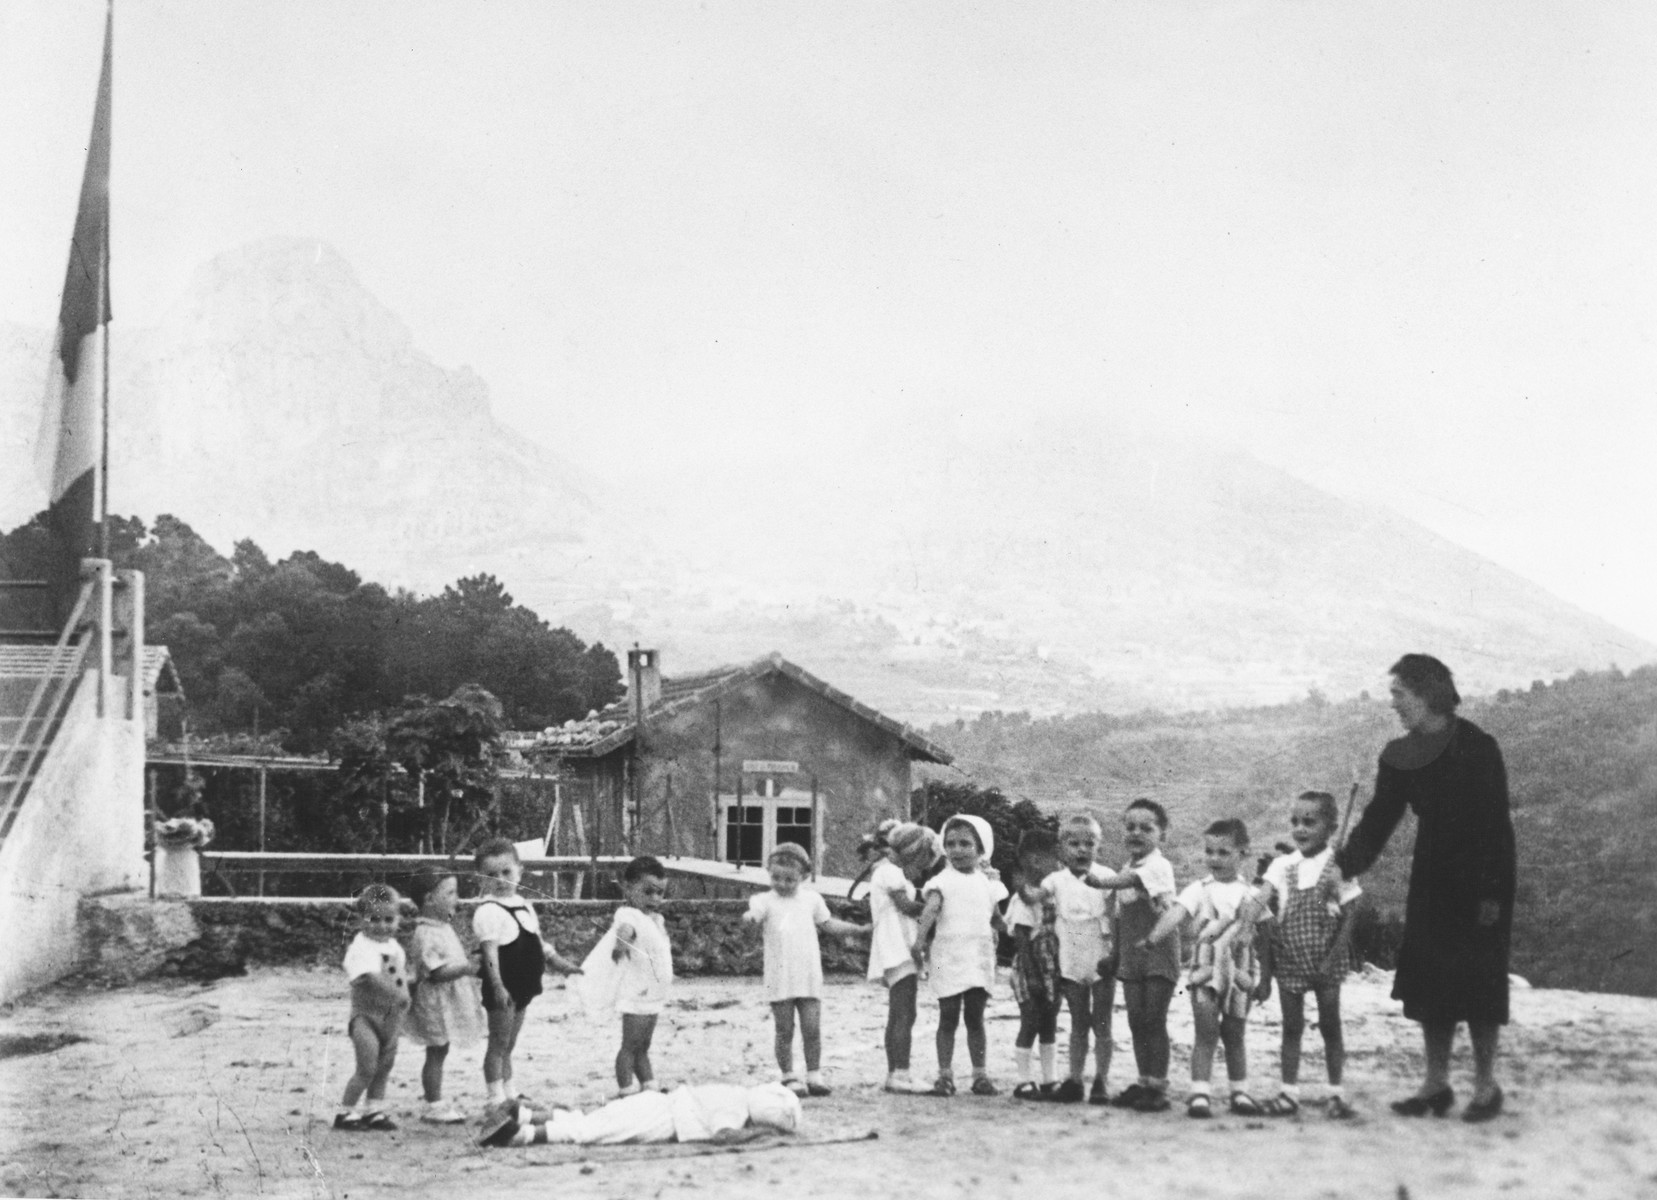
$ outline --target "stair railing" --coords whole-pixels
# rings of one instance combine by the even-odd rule
[[[0,762],[0,843],[9,835],[33,778],[49,746],[54,724],[61,720],[80,680],[93,640],[92,633],[99,633],[99,642],[107,642],[109,632],[106,623],[102,629],[88,628],[86,618],[95,595],[99,598],[101,611],[108,608],[108,595],[112,582],[108,562],[99,562],[93,573],[84,580],[77,602],[43,665],[42,672],[19,721],[16,735],[8,741]],[[106,688],[103,679],[99,679],[100,690]]]

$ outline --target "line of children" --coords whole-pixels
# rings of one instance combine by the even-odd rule
[[[914,1092],[909,1059],[919,980],[926,979],[939,1004],[937,1096],[953,1096],[956,1029],[965,1022],[974,1095],[999,1094],[988,1074],[985,1011],[995,976],[996,932],[1009,930],[1016,946],[1010,982],[1020,1010],[1014,1098],[1079,1102],[1092,1038],[1094,1077],[1086,1099],[1144,1113],[1169,1109],[1168,1009],[1180,975],[1180,931],[1195,928],[1189,985],[1195,1030],[1187,1114],[1211,1117],[1215,1051],[1224,1048],[1233,1114],[1291,1117],[1301,1108],[1298,1080],[1306,992],[1315,995],[1329,1081],[1327,1115],[1352,1117],[1342,1086],[1344,1059],[1339,999],[1358,889],[1331,868],[1338,809],[1329,793],[1307,791],[1293,801],[1289,818],[1295,851],[1270,862],[1256,888],[1241,876],[1250,841],[1243,821],[1217,820],[1203,831],[1207,875],[1176,894],[1173,868],[1161,851],[1169,826],[1167,811],[1149,799],[1134,800],[1123,815],[1125,866],[1114,872],[1096,862],[1102,832],[1091,816],[1072,816],[1055,838],[1036,830],[1021,838],[1012,896],[989,865],[995,837],[987,821],[964,813],[947,819],[939,835],[920,825],[886,822],[876,837],[881,858],[870,874],[871,925],[836,920],[818,892],[801,889],[811,864],[803,848],[783,842],[767,860],[773,888],[751,898],[747,918],[763,930],[765,975],[783,1084],[800,1095],[829,1095],[821,1069],[821,929],[842,937],[871,934],[868,977],[888,988],[886,1091]],[[534,909],[516,894],[523,867],[511,842],[496,839],[479,848],[475,863],[486,893],[472,916],[480,957],[468,959],[451,924],[459,895],[454,875],[428,870],[410,886],[420,912],[412,937],[413,973],[397,937],[399,896],[386,885],[372,885],[357,900],[361,928],[346,954],[355,1067],[334,1123],[338,1129],[395,1129],[381,1105],[400,1033],[425,1047],[423,1120],[450,1124],[464,1117],[441,1097],[448,1046],[477,1040],[481,1009],[489,1031],[483,1069],[492,1107],[511,1099],[533,1106],[512,1084],[512,1052],[545,969],[582,975],[578,985],[587,1008],[621,1015],[621,1044],[615,1066],[619,1097],[656,1088],[649,1047],[673,977],[672,950],[661,911],[667,870],[648,855],[632,861],[623,874],[624,897],[607,932],[581,967],[561,957],[542,936]],[[1280,1090],[1262,1105],[1249,1091],[1245,1034],[1250,1005],[1268,999],[1275,979],[1283,1012]],[[1121,983],[1139,1078],[1113,1099],[1107,1094],[1116,983]],[[1067,1078],[1055,1080],[1056,1020],[1061,1004],[1069,1008],[1071,1030]],[[793,1030],[799,1023],[807,1069],[803,1083],[793,1069]],[[1031,1053],[1040,1043],[1041,1081],[1034,1079]],[[1276,907],[1275,937],[1258,937]]]

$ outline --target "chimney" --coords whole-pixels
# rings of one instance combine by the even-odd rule
[[[659,663],[659,651],[652,649],[641,649],[636,646],[628,652],[628,697],[630,713],[635,723],[654,705],[661,700],[662,684]]]

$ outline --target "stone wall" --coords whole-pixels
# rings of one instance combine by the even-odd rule
[[[205,978],[240,973],[253,965],[294,965],[338,966],[358,923],[350,902],[324,899],[268,898],[202,898],[185,901],[201,935],[186,945],[165,950],[151,972]],[[675,973],[682,975],[759,975],[763,968],[760,930],[741,919],[748,905],[742,900],[667,900],[662,910],[674,951]],[[618,904],[602,901],[535,901],[544,936],[565,956],[580,961],[605,933]],[[866,943],[825,936],[821,940],[825,972],[862,974],[868,961]],[[864,909],[840,899],[826,898],[831,912],[848,920],[867,919]],[[464,901],[454,923],[468,949],[475,944],[470,932],[470,911],[476,901]],[[114,984],[130,978],[131,970],[123,966],[119,970],[91,969],[92,976]],[[415,921],[406,914],[401,934],[406,938]],[[143,959],[143,951],[135,950],[121,961]]]

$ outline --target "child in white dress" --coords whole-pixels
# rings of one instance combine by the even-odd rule
[[[917,897],[919,885],[944,853],[938,834],[924,826],[892,820],[882,824],[880,832],[885,857],[874,869],[869,880],[872,931],[867,979],[881,983],[888,990],[888,1011],[884,1042],[888,1068],[885,1091],[903,1094],[917,1090],[910,1077],[912,1033],[917,1011],[918,973],[912,954],[924,905]]]
[[[994,848],[993,831],[983,818],[962,814],[947,819],[942,829],[944,852],[950,866],[927,882],[923,889],[925,904],[912,957],[928,978],[941,1010],[936,1042],[940,1072],[930,1094],[949,1097],[955,1094],[952,1064],[956,1029],[965,1014],[969,1055],[974,1075],[973,1094],[986,1096],[999,1094],[987,1073],[987,1050],[984,1018],[989,992],[995,977],[995,932],[1003,926],[998,904],[1009,896],[1005,886],[983,873]],[[928,934],[936,933],[928,950]]]
[[[764,940],[764,982],[774,1021],[776,1056],[783,1084],[798,1095],[826,1096],[831,1093],[821,1074],[821,1000],[823,981],[818,929],[843,937],[868,932],[870,927],[832,918],[821,894],[801,887],[810,871],[810,859],[802,846],[780,842],[767,861],[773,889],[751,897],[746,919],[761,926]],[[794,1073],[792,1047],[796,1013],[799,1021],[806,1068],[804,1084]]]
[[[485,1025],[478,980],[479,964],[467,956],[452,923],[458,904],[457,877],[427,866],[411,881],[408,892],[420,911],[410,942],[410,969],[411,1005],[402,1035],[426,1050],[421,1075],[424,1102],[423,1121],[448,1124],[464,1122],[465,1114],[442,1098],[444,1067],[451,1045],[472,1045],[481,1040]]]
[[[584,960],[579,992],[589,1013],[616,1013],[622,1018],[622,1041],[614,1064],[619,1096],[627,1096],[657,1086],[649,1053],[659,1015],[663,1011],[673,977],[672,948],[660,910],[667,891],[666,867],[652,855],[634,858],[624,870],[622,887],[626,903],[617,909],[610,928]]]

